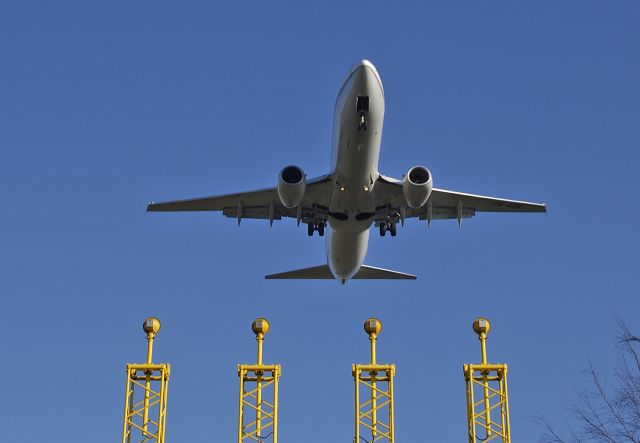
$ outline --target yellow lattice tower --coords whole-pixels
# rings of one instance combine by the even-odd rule
[[[269,331],[269,322],[263,318],[258,318],[252,324],[252,329],[256,336],[257,344],[257,363],[252,365],[242,364],[238,365],[238,374],[240,379],[238,434],[238,443],[246,441],[267,442],[277,443],[278,427],[278,386],[281,369],[280,365],[263,365],[263,343],[265,334]]]
[[[478,334],[481,346],[481,364],[465,364],[463,367],[466,384],[468,431],[469,443],[485,442],[496,439],[505,443],[510,443],[510,429],[507,382],[507,364],[487,364],[486,338],[490,328],[490,322],[485,318],[480,317],[474,320],[473,329]]]
[[[167,399],[170,364],[152,364],[153,344],[155,336],[160,329],[160,322],[157,318],[151,317],[144,320],[143,329],[147,335],[147,359],[145,364],[126,364],[126,370],[127,374],[122,442],[127,443],[135,442],[140,443],[149,442],[164,443],[165,430]]]
[[[369,335],[370,345],[370,364],[355,364],[351,366],[355,385],[355,432],[354,443],[367,442],[394,442],[394,411],[393,388],[393,378],[395,374],[395,364],[377,364],[376,357],[376,341],[382,327],[381,322],[375,318],[368,318],[364,324],[364,330]]]

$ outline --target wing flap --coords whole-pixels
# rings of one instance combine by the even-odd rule
[[[432,207],[432,215],[431,219],[434,220],[457,219],[458,214],[456,208],[436,207]],[[461,219],[467,219],[475,216],[475,210],[466,208],[463,208],[461,215]],[[420,210],[416,216],[421,220],[427,220],[428,216],[426,210]]]
[[[241,217],[243,219],[270,219],[270,208],[261,206],[253,207],[249,207],[243,206]],[[272,217],[273,220],[280,220],[283,216],[288,216],[288,210],[281,205],[275,205]],[[236,204],[235,206],[224,208],[222,211],[223,215],[230,218],[238,218],[238,208]]]

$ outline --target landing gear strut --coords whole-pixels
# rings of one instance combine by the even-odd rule
[[[380,236],[384,237],[387,231],[389,231],[391,235],[391,236],[395,237],[397,234],[397,230],[396,223],[394,222],[382,222],[379,224]]]
[[[318,235],[322,237],[323,235],[324,237],[325,229],[325,222],[319,222],[316,228],[317,232],[318,230]]]
[[[358,115],[358,129],[366,131],[367,129],[367,123],[366,116],[369,111],[369,96],[358,96],[356,102],[356,111]]]
[[[325,232],[326,222],[322,221],[321,221],[316,224],[312,223],[308,223],[307,225],[308,231],[307,229],[308,236],[313,236],[314,231],[317,231],[319,236],[324,236]]]

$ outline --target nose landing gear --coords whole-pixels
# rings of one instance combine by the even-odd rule
[[[364,113],[362,113],[361,115],[360,113],[359,130],[367,130],[367,126]]]
[[[313,236],[314,231],[317,231],[319,236],[324,236],[325,232],[326,222],[322,221],[319,222],[315,224],[313,223],[308,223],[307,225],[308,231],[307,229],[308,236]]]
[[[356,100],[356,111],[358,115],[359,119],[358,124],[358,129],[366,131],[367,127],[366,115],[368,114],[369,110],[369,96],[358,96]]]

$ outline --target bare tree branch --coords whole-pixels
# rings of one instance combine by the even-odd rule
[[[611,390],[607,385],[606,379],[598,373],[595,365],[589,359],[588,368],[584,371],[588,387],[578,390],[578,403],[571,408],[571,414],[580,426],[580,430],[576,432],[569,425],[567,439],[544,418],[538,417],[536,421],[544,427],[540,443],[640,443],[640,337],[633,335],[627,326],[620,318],[616,317],[618,328],[616,346],[618,353],[617,360],[614,368],[615,384]]]

